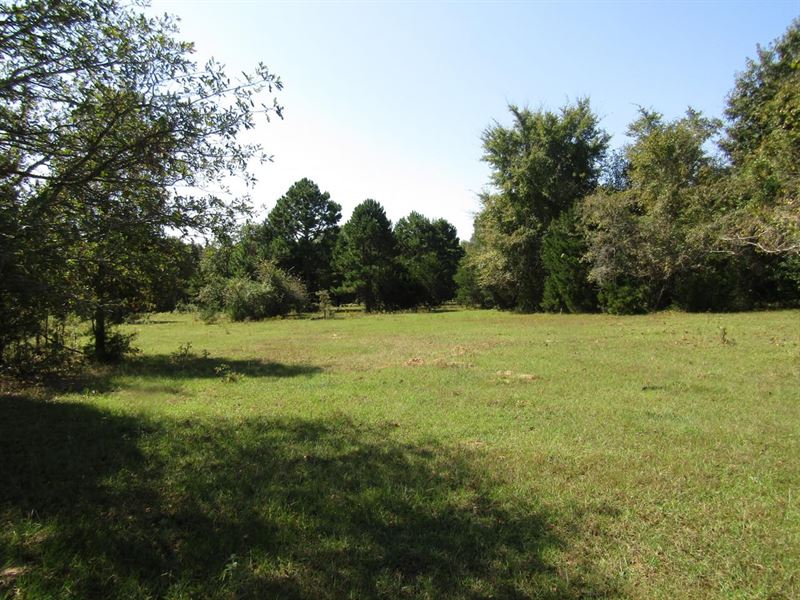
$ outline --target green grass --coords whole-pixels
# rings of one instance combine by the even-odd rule
[[[0,596],[28,598],[797,598],[800,592],[800,311],[709,315],[667,313],[638,317],[527,315],[468,311],[205,325],[186,315],[161,315],[135,327],[143,353],[132,362],[73,383],[72,391],[45,389],[8,392],[0,400]]]

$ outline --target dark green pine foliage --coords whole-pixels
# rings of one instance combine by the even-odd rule
[[[575,209],[568,209],[552,222],[542,240],[541,258],[544,269],[547,274],[545,279],[542,306],[543,310],[555,312],[567,311],[572,313],[593,311],[597,306],[597,297],[595,287],[588,281],[589,265],[581,259],[587,249]]]
[[[453,298],[456,290],[454,277],[464,252],[460,245],[455,227],[444,219],[431,220],[417,212],[413,212],[406,217],[399,220],[395,227],[394,232],[399,252],[398,261],[407,273],[414,285],[415,298],[413,304],[420,305],[437,306]]]
[[[342,282],[339,294],[351,294],[359,301],[363,303],[366,311],[371,312],[378,309],[392,307],[394,303],[393,294],[395,290],[396,269],[395,265],[396,245],[390,222],[382,206],[375,200],[367,199],[355,208],[350,219],[342,228],[334,251],[333,264]]]
[[[341,206],[330,199],[330,194],[320,190],[316,183],[305,178],[293,184],[268,215],[263,236],[269,245],[269,254],[282,269],[301,279],[307,290],[311,293],[330,287],[332,283],[331,260],[338,235],[341,216]]]

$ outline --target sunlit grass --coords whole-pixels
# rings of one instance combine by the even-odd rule
[[[215,597],[219,598],[508,597],[796,597],[800,592],[800,464],[800,311],[705,316],[668,313],[639,317],[524,315],[474,311],[205,324],[188,315],[159,315],[134,327],[142,353],[136,360],[88,380],[71,392],[20,393],[0,399],[0,590],[23,597]]]

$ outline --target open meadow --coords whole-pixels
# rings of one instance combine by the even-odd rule
[[[160,314],[125,329],[137,332],[141,353],[126,364],[97,371],[68,387],[6,390],[0,402],[0,597],[46,598],[798,598],[800,584],[800,311],[739,314],[529,315],[483,311],[434,312],[203,325],[194,315]]]

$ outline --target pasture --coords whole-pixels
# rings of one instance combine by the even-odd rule
[[[5,389],[0,404],[0,597],[55,598],[787,598],[800,596],[800,313],[796,311],[729,314],[660,313],[637,317],[598,315],[522,315],[482,310],[205,324],[192,315],[160,314],[126,329],[137,332],[141,353],[130,361],[57,386]]]

